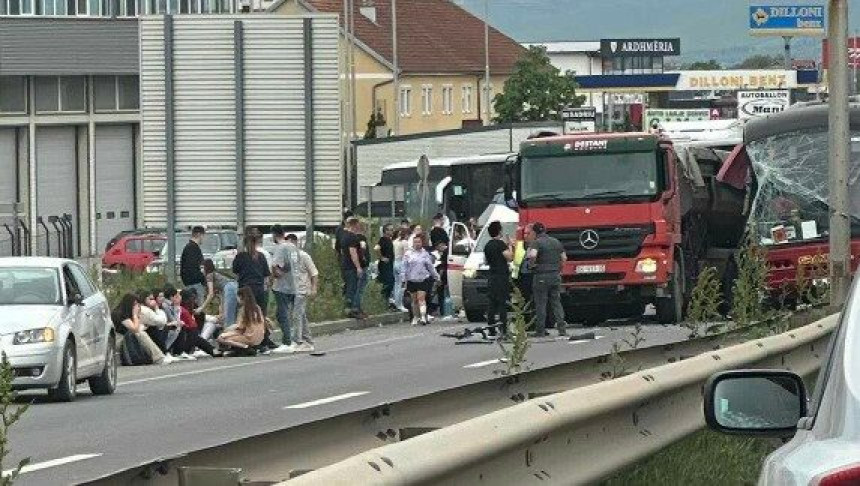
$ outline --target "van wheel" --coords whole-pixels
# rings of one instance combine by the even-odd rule
[[[48,395],[51,400],[67,402],[74,401],[76,397],[77,377],[77,366],[75,353],[73,347],[73,343],[69,342],[65,346],[62,364],[62,371],[59,383],[55,388],[49,389]]]
[[[655,305],[658,322],[662,324],[675,324],[683,321],[684,305],[684,277],[679,264],[676,260],[674,264],[672,278],[670,285],[670,297],[658,299]]]
[[[116,388],[117,380],[117,364],[115,344],[115,338],[112,334],[108,341],[108,348],[106,352],[105,365],[102,371],[99,375],[88,380],[89,387],[94,395],[109,395],[113,394]]]

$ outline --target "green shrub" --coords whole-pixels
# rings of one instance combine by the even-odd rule
[[[736,326],[747,326],[753,323],[760,322],[769,318],[765,304],[765,297],[768,287],[767,283],[768,269],[765,250],[757,244],[754,233],[750,231],[738,255],[738,276],[734,283],[732,291],[733,295],[731,316]]]
[[[4,352],[0,366],[0,421],[0,467],[0,471],[4,471],[0,480],[0,485],[5,486],[12,485],[17,479],[22,469],[30,462],[30,458],[25,458],[9,471],[5,470],[4,463],[10,452],[9,435],[9,430],[12,425],[19,421],[27,409],[28,405],[14,406],[15,395],[12,389],[13,370]]]

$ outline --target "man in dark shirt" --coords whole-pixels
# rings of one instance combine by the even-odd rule
[[[439,285],[437,289],[437,298],[438,312],[441,317],[444,313],[444,305],[446,297],[447,285],[447,271],[448,249],[450,242],[448,234],[444,227],[444,216],[440,213],[435,215],[433,222],[434,226],[430,233],[430,238],[432,247],[439,255],[438,267],[438,272],[440,276]]]
[[[485,261],[489,267],[488,284],[488,291],[489,305],[487,315],[491,335],[496,335],[496,318],[498,315],[502,337],[507,333],[507,304],[510,297],[510,271],[509,264],[513,259],[513,253],[510,248],[510,244],[502,239],[502,226],[500,222],[494,221],[488,227],[488,233],[492,239],[485,245],[484,252]]]
[[[366,316],[361,309],[361,301],[364,288],[367,283],[367,268],[369,264],[369,250],[366,238],[362,233],[361,226],[358,218],[352,217],[346,221],[346,230],[341,240],[341,269],[344,275],[346,290],[346,300],[349,307],[348,316],[356,318],[365,318]]]
[[[383,228],[383,234],[377,245],[377,249],[380,257],[378,267],[378,279],[382,286],[382,291],[383,299],[388,302],[390,308],[396,309],[393,297],[393,293],[395,280],[394,269],[394,247],[392,238],[394,234],[394,227],[390,224],[386,224]]]
[[[203,302],[206,296],[205,279],[202,269],[204,258],[200,245],[205,235],[205,229],[200,226],[195,226],[192,230],[190,241],[186,244],[181,255],[180,262],[180,277],[185,288],[192,290],[197,294],[199,302]]]
[[[347,225],[347,221],[354,216],[353,212],[347,209],[344,213],[343,221],[341,225],[337,227],[335,234],[334,248],[337,255],[342,255],[342,239],[347,235],[348,231],[346,227]],[[343,297],[347,298],[347,284],[346,286],[347,278],[343,270],[344,268],[342,265],[341,270],[341,275],[344,283],[342,289]]]
[[[535,333],[537,337],[546,336],[546,320],[548,308],[551,308],[551,314],[555,320],[559,336],[566,336],[565,314],[561,302],[561,273],[563,264],[567,259],[564,247],[558,239],[547,235],[545,226],[541,223],[534,223],[532,228],[537,237],[529,249],[527,257],[533,264],[533,298],[536,316]]]

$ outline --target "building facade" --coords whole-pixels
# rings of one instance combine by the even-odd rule
[[[354,25],[354,35],[344,25],[344,0],[281,0],[273,4],[270,10],[284,15],[313,11],[335,13],[341,16],[342,34],[340,46],[344,121],[346,137],[362,138],[367,130],[371,114],[381,114],[386,124],[376,129],[378,134],[410,134],[453,129],[489,123],[486,112],[488,95],[485,86],[484,22],[447,0],[399,0],[396,7],[397,41],[397,64],[399,75],[399,96],[395,92],[393,30],[394,19],[391,10],[391,2],[353,0],[352,17],[346,25]],[[489,31],[490,99],[501,91],[505,81],[525,48],[490,26]],[[491,109],[490,119],[495,115]]]

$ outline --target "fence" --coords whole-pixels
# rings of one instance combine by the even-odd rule
[[[64,214],[60,216],[38,216],[36,219],[36,226],[32,234],[35,239],[36,247],[36,255],[63,258],[73,258],[76,254],[75,243],[73,231],[73,217],[69,214]]]
[[[9,203],[5,204],[0,204],[0,223],[3,227],[0,236],[0,256],[19,256],[29,254],[29,231],[20,211],[20,207],[18,203]]]

